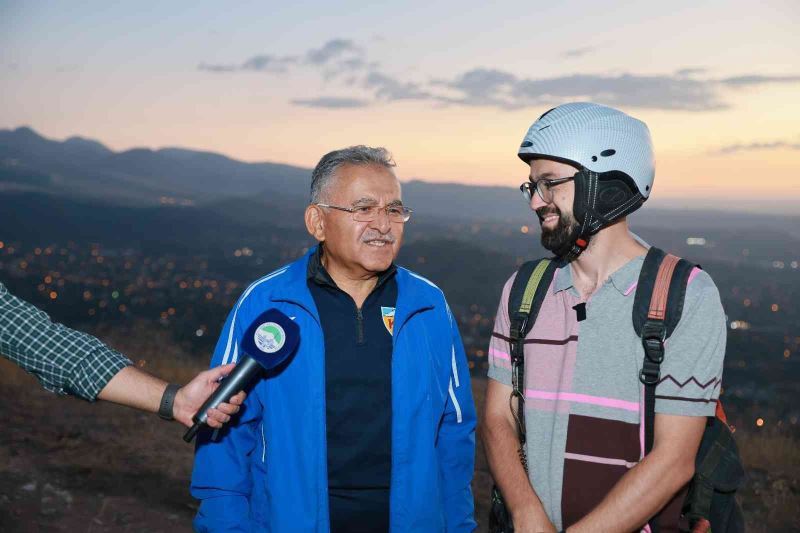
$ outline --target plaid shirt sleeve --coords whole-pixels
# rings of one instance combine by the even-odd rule
[[[69,394],[93,401],[113,376],[123,368],[132,364],[130,360],[92,336],[53,322],[47,314],[30,303],[15,297],[0,282],[0,353],[37,378],[45,389],[64,395]]]

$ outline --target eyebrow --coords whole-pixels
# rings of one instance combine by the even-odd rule
[[[532,175],[530,176],[529,177],[529,181],[532,182],[540,181],[544,179],[549,179],[553,177],[555,173],[549,172],[545,172],[538,177],[538,180],[534,180]]]
[[[357,205],[377,205],[378,203],[374,198],[368,197],[363,197],[350,204],[354,206]],[[395,206],[399,205],[402,206],[403,204],[401,200],[397,199],[387,203],[387,206]]]

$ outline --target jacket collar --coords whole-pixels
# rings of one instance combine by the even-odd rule
[[[398,287],[398,295],[395,322],[395,332],[399,331],[407,320],[417,313],[436,307],[437,303],[436,293],[441,291],[431,283],[403,268],[396,268],[394,272],[396,276]],[[293,303],[306,309],[315,319],[319,324],[319,315],[307,283],[309,268],[309,263],[317,251],[318,246],[312,246],[305,255],[287,266],[285,271],[278,280],[278,284],[272,292],[270,299],[275,302],[280,301]]]
[[[322,242],[317,246],[315,251],[311,252],[307,266],[307,278],[318,285],[339,288],[322,263],[322,257],[324,252],[324,248]],[[380,287],[394,275],[397,269],[393,262],[389,268],[378,275],[378,280],[375,288]]]
[[[281,301],[293,303],[302,307],[311,314],[319,324],[319,315],[312,296],[306,282],[308,263],[311,256],[316,250],[316,245],[300,258],[287,266],[283,275],[277,280],[278,282],[270,297],[270,301],[277,302]]]

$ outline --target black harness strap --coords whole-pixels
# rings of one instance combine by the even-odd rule
[[[526,437],[524,411],[524,340],[534,323],[558,265],[556,261],[547,258],[524,263],[518,271],[509,295],[508,306],[510,325],[509,331],[512,372],[512,393],[509,401],[512,414],[516,422],[520,444],[519,455],[524,468],[528,471],[527,459],[525,451]]]
[[[645,354],[640,380],[644,385],[644,415],[645,455],[651,452],[654,439],[655,399],[656,388],[660,380],[660,366],[665,356],[665,341],[673,332],[680,320],[689,276],[695,265],[653,247],[647,252],[639,278],[633,308],[632,318],[635,331],[642,341]],[[659,513],[650,519],[650,528],[653,533],[658,533],[659,528],[658,523]]]

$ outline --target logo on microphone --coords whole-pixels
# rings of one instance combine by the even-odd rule
[[[278,324],[274,322],[266,322],[258,327],[255,331],[254,336],[254,341],[258,349],[266,353],[274,353],[278,351],[284,346],[286,338],[284,329]]]

